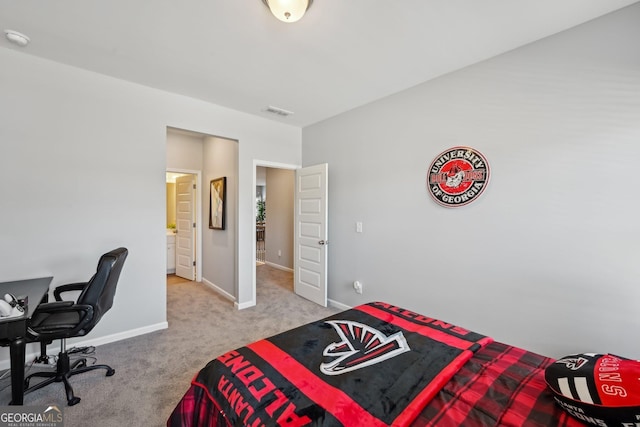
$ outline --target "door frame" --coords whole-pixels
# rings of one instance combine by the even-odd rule
[[[195,175],[196,179],[196,190],[195,194],[196,202],[196,229],[195,233],[196,247],[195,255],[196,259],[196,281],[201,283],[202,279],[202,213],[203,209],[202,204],[202,180],[201,176],[202,172],[200,170],[196,170],[173,168],[167,168],[165,172],[179,173]]]
[[[296,170],[302,167],[300,164],[295,164],[281,163],[263,160],[255,159],[253,161],[253,169],[252,176],[253,174],[252,197],[252,219],[252,249],[251,253],[253,266],[252,271],[252,305],[257,304],[257,295],[256,291],[257,287],[256,262],[256,232],[257,232],[255,219],[257,214],[256,209],[256,204],[255,200],[256,196],[257,174],[257,167],[262,167],[291,170]],[[238,308],[245,308],[244,306]]]

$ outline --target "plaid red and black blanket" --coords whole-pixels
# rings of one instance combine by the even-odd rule
[[[425,406],[475,353],[493,340],[475,332],[385,303],[376,302],[360,306],[229,352],[210,362],[192,381],[192,386],[200,389],[224,414],[228,425],[265,426],[302,426],[307,425],[342,426],[365,425],[370,426],[409,425]],[[175,411],[188,411],[189,402],[183,402],[183,408]]]
[[[489,426],[510,427],[585,427],[581,422],[571,417],[555,403],[553,395],[546,385],[544,377],[545,369],[555,361],[553,359],[516,347],[497,342],[493,342],[476,353],[440,391],[421,412],[411,426],[418,427],[485,427]]]

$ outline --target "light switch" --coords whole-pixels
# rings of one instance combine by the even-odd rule
[[[361,233],[363,232],[362,225],[363,225],[362,222],[358,222],[360,221],[356,222],[356,232]]]

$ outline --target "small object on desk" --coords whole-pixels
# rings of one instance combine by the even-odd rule
[[[24,309],[19,303],[17,299],[10,293],[5,293],[4,300],[0,300],[0,317],[6,318],[9,317],[19,317],[24,315]]]

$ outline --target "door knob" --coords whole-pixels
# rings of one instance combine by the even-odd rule
[[[317,243],[320,245],[327,245],[328,243],[328,241],[326,240],[321,240]]]

